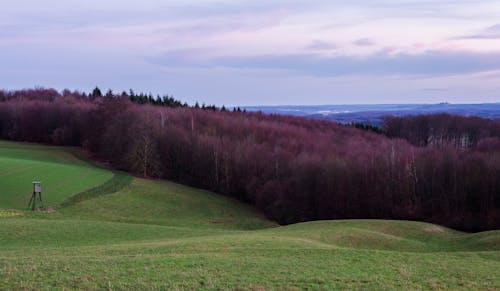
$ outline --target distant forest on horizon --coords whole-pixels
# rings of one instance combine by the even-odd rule
[[[282,224],[313,220],[363,218],[421,220],[469,231],[496,229],[500,228],[500,120],[444,114],[421,115],[401,117],[385,117],[380,128],[360,124],[342,125],[328,121],[231,109],[209,105],[189,106],[169,96],[159,98],[131,92],[116,94],[110,91],[106,94],[96,90],[88,94],[69,90],[59,91],[39,88],[13,91],[0,90],[0,139],[81,147],[116,168],[149,178],[162,178],[220,193],[253,204],[270,218]]]

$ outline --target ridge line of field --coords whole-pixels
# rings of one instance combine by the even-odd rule
[[[79,160],[87,163],[95,167],[111,171],[113,175],[110,179],[103,183],[92,188],[83,191],[78,193],[68,198],[59,205],[59,207],[67,207],[83,201],[89,200],[103,195],[110,194],[117,192],[123,189],[127,186],[132,182],[132,177],[124,172],[104,167],[102,165],[82,154],[81,149],[75,148],[66,148],[64,151],[68,153],[74,157]]]

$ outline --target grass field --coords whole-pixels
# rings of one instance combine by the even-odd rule
[[[427,289],[500,290],[500,231],[469,234],[426,223],[403,221],[360,220],[320,221],[280,227],[267,220],[248,206],[231,199],[205,191],[167,182],[133,178],[122,173],[99,169],[71,155],[72,149],[59,148],[0,142],[0,173],[8,173],[9,180],[0,179],[0,289],[105,289],[114,290],[147,289],[165,290],[180,289],[289,289]],[[28,179],[28,188],[32,178],[28,168],[33,165],[48,167],[43,179],[46,196],[57,209],[51,213],[34,213],[22,210],[25,202],[16,195],[24,190],[23,179]],[[69,179],[79,182],[77,189],[65,182]]]
[[[50,193],[50,195],[43,196],[45,204],[50,205],[57,205],[69,197],[77,193],[105,182],[112,177],[112,172],[94,167],[78,159],[66,148],[41,146],[32,144],[23,144],[0,141],[0,185],[1,189],[0,202],[0,207],[18,209],[26,209],[33,190],[32,185],[32,181],[42,181],[42,193]]]

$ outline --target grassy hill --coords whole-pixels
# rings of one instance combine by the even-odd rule
[[[57,205],[69,197],[77,193],[105,182],[112,177],[112,172],[95,167],[78,159],[66,148],[41,146],[33,144],[24,144],[0,141],[0,184],[1,188],[0,201],[0,208],[26,209],[32,193],[32,181],[42,181],[42,192],[49,194],[42,196],[46,205]]]
[[[73,156],[70,149],[0,142],[0,173],[9,173],[9,180],[0,179],[0,289],[159,289],[347,289],[475,289],[494,290],[500,288],[500,231],[469,234],[426,223],[405,221],[360,220],[318,221],[279,227],[245,204],[213,193],[168,182],[133,178],[125,174],[99,169]],[[45,197],[54,205],[61,205],[52,213],[34,213],[23,210],[25,201],[15,194],[24,191],[24,179],[31,183],[30,168],[34,166],[47,167],[43,177]],[[69,179],[80,180],[78,188],[65,181]]]

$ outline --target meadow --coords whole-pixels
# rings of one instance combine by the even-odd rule
[[[71,152],[71,148],[50,147],[33,144],[21,144],[4,141],[0,141],[0,183],[1,187],[0,204],[1,208],[25,209],[32,194],[32,181],[42,181],[43,191],[51,194],[43,197],[47,205],[57,205],[74,194],[103,183],[112,177],[112,173],[93,166],[75,157]]]
[[[207,191],[160,180],[141,179],[122,172],[103,169],[75,154],[77,149],[0,141],[0,289],[20,289],[61,290],[65,289],[108,290],[150,289],[155,290],[196,289],[284,290],[307,289],[411,289],[500,290],[500,231],[465,233],[429,223],[387,220],[339,220],[306,222],[282,226],[268,220],[252,207],[236,200]],[[56,208],[52,213],[26,211],[32,179],[42,180],[46,204]]]

